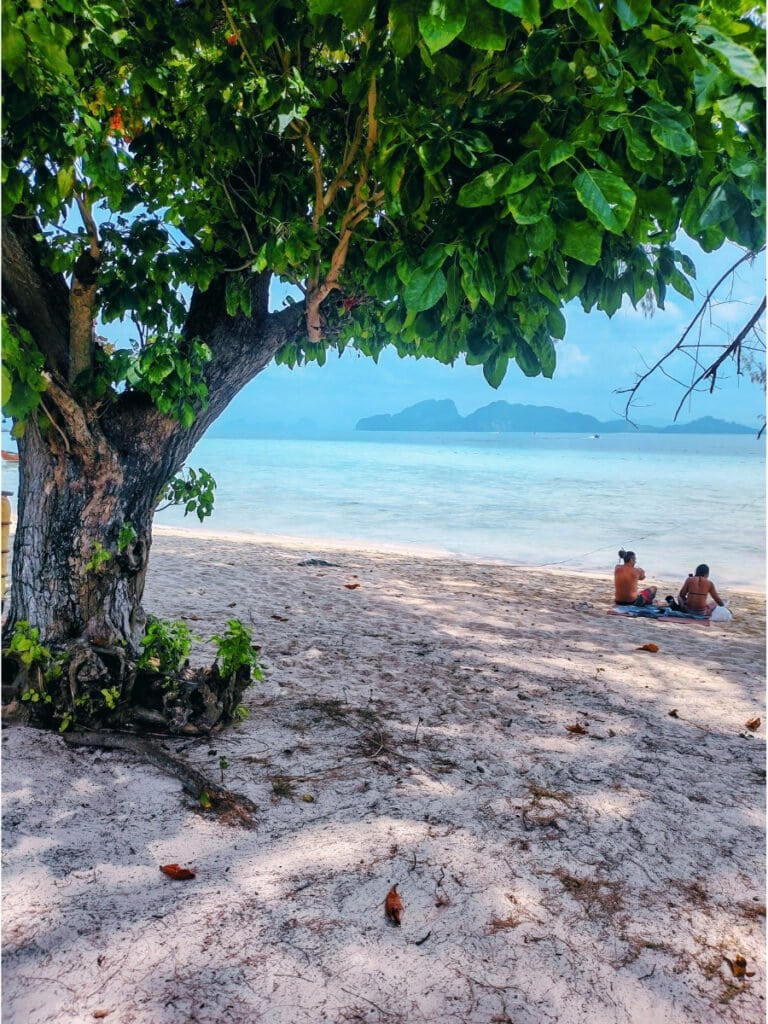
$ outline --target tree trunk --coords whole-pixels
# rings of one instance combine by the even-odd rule
[[[217,666],[192,671],[186,665],[162,672],[150,665],[139,665],[146,620],[142,600],[151,541],[152,518],[160,493],[188,454],[194,435],[140,401],[126,401],[117,417],[79,406],[64,387],[53,384],[45,396],[51,417],[45,430],[32,418],[19,444],[20,464],[17,526],[14,546],[10,612],[4,630],[3,686],[3,701],[20,697],[41,724],[67,729],[71,724],[87,728],[115,727],[202,734],[230,719],[251,677],[248,669],[223,678]],[[13,642],[31,637],[34,629],[34,654]]]
[[[56,646],[78,638],[99,646],[124,646],[129,654],[135,655],[145,626],[141,605],[150,545],[153,508],[165,480],[159,479],[156,465],[135,453],[130,462],[102,438],[88,446],[70,442],[69,452],[51,429],[44,436],[33,420],[19,444],[22,469],[19,480],[18,519],[14,548],[10,625],[22,619],[39,627],[41,643]],[[121,528],[131,527],[137,536],[119,548]]]

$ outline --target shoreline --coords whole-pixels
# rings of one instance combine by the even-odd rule
[[[442,548],[371,541],[367,542],[341,537],[299,536],[248,531],[198,529],[194,527],[153,525],[153,537],[186,539],[193,543],[222,542],[250,547],[273,547],[308,552],[307,557],[317,557],[317,551],[348,552],[368,556],[412,557],[431,561],[492,567],[516,572],[553,574],[590,579],[607,583],[609,597],[613,582],[613,566],[601,572],[597,569],[566,566],[561,562],[535,563],[523,563],[458,553]],[[734,593],[766,599],[766,586],[724,583],[719,587],[727,593]],[[648,584],[676,595],[685,576],[673,581],[671,577],[652,577],[649,573]]]

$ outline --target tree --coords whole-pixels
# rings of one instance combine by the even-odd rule
[[[567,300],[613,315],[627,295],[634,304],[650,294],[660,306],[669,287],[689,297],[695,267],[674,245],[680,229],[711,251],[728,239],[754,251],[764,243],[763,23],[747,3],[607,0],[225,0],[4,0],[3,293],[5,324],[4,403],[20,442],[20,488],[7,638],[31,629],[66,682],[46,682],[50,721],[66,721],[88,695],[117,690],[124,719],[146,694],[136,675],[146,623],[141,606],[154,507],[198,439],[241,387],[275,358],[290,365],[352,346],[376,359],[384,345],[449,363],[463,356],[497,387],[512,361],[527,375],[553,375]],[[131,349],[114,349],[93,327],[126,318],[136,330]],[[300,288],[303,300],[269,313],[268,290],[273,275]]]

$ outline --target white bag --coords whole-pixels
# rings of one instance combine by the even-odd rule
[[[716,606],[712,611],[710,617],[711,621],[720,622],[730,622],[733,616],[729,609],[723,605],[724,606]]]

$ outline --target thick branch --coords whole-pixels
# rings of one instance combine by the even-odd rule
[[[35,219],[12,217],[2,220],[2,275],[3,307],[19,325],[29,331],[46,361],[47,366],[63,376],[67,376],[69,343],[68,290],[63,275],[56,274],[44,267],[41,258],[41,245],[33,236],[42,230]]]
[[[90,239],[89,250],[81,255],[75,263],[70,295],[70,346],[69,379],[71,384],[80,373],[90,368],[93,355],[94,337],[93,325],[101,250],[96,225],[92,217],[89,203],[82,196],[76,196],[77,204]]]

